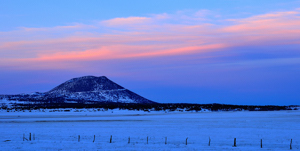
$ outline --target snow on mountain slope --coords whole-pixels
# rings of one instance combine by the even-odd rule
[[[48,92],[49,93],[59,93],[63,94],[63,93],[82,92],[100,91],[103,90],[113,90],[124,89],[124,88],[108,79],[107,77],[103,76],[98,77],[92,76],[83,76],[85,77],[74,78],[61,84]]]
[[[37,102],[53,100],[59,98],[59,101],[63,102],[74,101],[82,102],[86,101],[103,102],[131,103],[156,103],[149,100],[115,83],[104,76],[97,77],[93,76],[83,76],[85,77],[74,78],[63,83],[49,91],[44,93],[38,93],[38,92],[30,94],[12,95],[4,95],[0,96],[2,99],[13,101],[11,100]]]

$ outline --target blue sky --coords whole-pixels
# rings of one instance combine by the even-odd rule
[[[143,16],[152,14],[173,13],[180,11],[188,11],[209,10],[214,12],[217,14],[219,13],[223,16],[234,18],[251,16],[276,11],[284,11],[296,9],[300,4],[299,0],[266,0],[258,2],[251,0],[216,0],[212,1],[198,0],[190,0],[189,2],[172,0],[154,0],[148,1],[132,0],[124,1],[120,0],[104,1],[89,1],[57,0],[49,1],[31,0],[25,1],[21,0],[9,1],[1,0],[0,15],[2,22],[0,26],[1,31],[7,31],[14,30],[19,27],[51,27],[61,25],[68,25],[72,23],[87,23],[95,21],[104,20],[120,17],[139,16]]]
[[[250,0],[182,1],[154,1],[6,1],[0,1],[0,90],[0,94],[28,93],[36,91],[44,92],[71,78],[88,75],[100,76],[104,75],[117,83],[149,99],[159,102],[202,103],[259,104],[271,104],[280,105],[299,104],[300,96],[297,92],[300,88],[300,42],[300,0],[285,1],[279,0],[267,0],[259,2]]]

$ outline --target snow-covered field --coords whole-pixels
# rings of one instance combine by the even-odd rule
[[[243,111],[235,112],[231,111],[227,112],[171,112],[167,113],[163,112],[124,111],[120,110],[113,110],[96,112],[84,110],[77,112],[27,112],[7,112],[2,110],[0,113],[0,150],[105,150],[290,150],[290,140],[293,139],[292,146],[293,150],[300,150],[300,111],[259,111],[255,112]],[[32,141],[23,141],[23,133],[28,140],[30,132],[32,135]],[[237,147],[233,147],[233,141],[235,137]],[[260,148],[260,142],[261,138],[263,142],[263,148]],[[208,147],[209,137],[212,141]],[[80,135],[80,142],[78,142],[78,135]],[[112,134],[112,143],[109,142]],[[128,137],[130,137],[130,143],[128,143]],[[164,143],[167,136],[167,144]],[[95,134],[95,143],[93,141]],[[188,145],[186,145],[186,137]]]

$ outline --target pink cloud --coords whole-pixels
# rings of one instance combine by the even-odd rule
[[[297,41],[300,40],[300,17],[298,16],[300,12],[296,11],[289,11],[287,12],[279,12],[260,15],[254,16],[248,18],[231,20],[235,23],[232,25],[226,26],[220,29],[220,32],[230,34],[227,40],[231,41],[235,41],[236,45],[242,46],[245,45],[266,45],[272,43],[277,45],[288,44],[286,43],[293,44],[297,44]]]
[[[108,20],[102,21],[103,24],[107,26],[117,26],[128,25],[139,24],[144,23],[148,23],[151,19],[147,17],[129,17],[127,18],[116,18]]]
[[[36,58],[29,59],[29,60],[42,61],[57,61],[62,60],[60,61],[75,60],[80,61],[87,60],[91,61],[92,60],[105,60],[116,59],[133,58],[150,57],[163,56],[178,55],[182,55],[196,53],[203,53],[211,51],[215,49],[221,49],[226,47],[226,45],[222,44],[210,44],[212,45],[193,46],[189,46],[180,48],[176,48],[162,49],[156,46],[129,46],[125,45],[111,46],[107,46],[96,49],[86,50],[87,51],[73,52],[60,52],[50,55],[45,55],[41,54]]]
[[[296,15],[300,14],[299,12],[295,11],[291,11],[289,12],[280,12],[261,15],[251,17],[244,19],[235,20],[233,21],[237,23],[235,25],[224,27],[222,30],[226,32],[240,32],[253,33],[253,32],[261,34],[267,34],[277,33],[281,34],[287,31],[292,30],[299,30],[300,28],[300,17]]]
[[[30,37],[30,33],[36,32],[45,33],[45,37],[41,39],[37,39],[27,40],[26,39],[5,41],[0,42],[0,63],[5,65],[35,67],[41,68],[46,67],[60,68],[72,66],[73,62],[100,60],[110,60],[140,58],[150,58],[170,56],[179,56],[191,54],[206,54],[212,56],[209,53],[217,51],[224,51],[224,48],[229,48],[237,46],[269,45],[292,44],[299,44],[300,34],[300,24],[299,11],[278,12],[271,13],[239,19],[231,20],[231,25],[218,25],[210,23],[181,24],[171,23],[161,23],[160,21],[165,21],[175,16],[167,14],[152,15],[151,17],[138,17],[118,18],[102,21],[100,25],[93,25],[77,24],[69,26],[59,26],[51,28],[22,28]],[[59,38],[48,38],[47,31],[54,31],[58,32],[67,30],[74,31]],[[103,27],[108,32],[104,33],[96,31],[91,32],[87,31],[81,31],[81,29],[98,29]],[[25,57],[15,57],[11,55],[7,57],[11,52],[20,54]],[[118,26],[121,30],[113,29],[110,30],[110,26]],[[193,16],[188,16],[189,21],[191,21]],[[195,21],[198,16],[196,15]]]

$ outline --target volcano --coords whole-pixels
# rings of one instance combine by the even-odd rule
[[[74,78],[63,83],[51,90],[45,93],[47,96],[54,97],[65,97],[67,101],[68,100],[76,100],[97,101],[111,102],[128,103],[155,103],[117,84],[106,77],[104,76],[97,77],[93,76],[83,76],[85,77]]]
[[[100,103],[125,103],[148,104],[157,103],[147,99],[121,86],[104,76],[97,77],[95,76],[84,76],[82,77],[74,78],[67,81],[61,84],[49,91],[43,93],[37,92],[30,94],[3,95],[0,95],[0,104],[10,106],[20,104],[30,104],[30,103],[34,104],[57,103],[55,104],[62,103],[83,103],[87,104]]]

